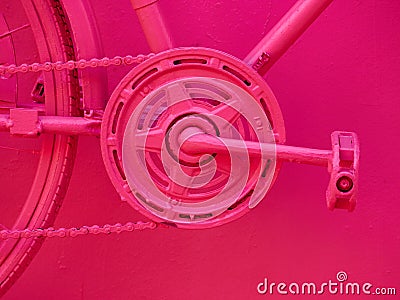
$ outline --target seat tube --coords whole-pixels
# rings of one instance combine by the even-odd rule
[[[164,21],[163,17],[159,9],[158,0],[131,0],[132,5],[135,10],[142,28],[151,51],[156,53],[173,48],[172,40]]]

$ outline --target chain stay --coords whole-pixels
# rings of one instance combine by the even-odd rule
[[[139,221],[137,222],[129,222],[123,225],[119,223],[112,225],[107,224],[102,226],[97,225],[54,229],[53,227],[47,228],[25,229],[21,230],[17,229],[10,230],[4,229],[0,231],[0,240],[27,238],[52,237],[74,237],[91,234],[95,235],[100,234],[106,234],[137,231],[142,231],[148,229],[155,229],[160,225],[153,222],[145,222]],[[13,64],[5,66],[0,66],[0,76],[6,77],[17,73],[61,71],[66,70],[115,66],[139,64],[156,55],[151,53],[146,55],[141,54],[136,56],[126,55],[128,56],[116,56],[112,58],[105,57],[103,58],[93,58],[88,60],[83,59],[76,61],[71,60],[66,62],[52,62],[25,64],[17,66]]]

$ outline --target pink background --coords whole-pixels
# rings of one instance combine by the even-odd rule
[[[357,131],[361,144],[360,192],[358,205],[354,213],[327,211],[325,203],[325,191],[330,176],[323,168],[289,164],[284,165],[276,183],[264,201],[249,214],[235,222],[216,229],[197,231],[166,229],[117,235],[81,237],[73,239],[48,239],[28,269],[3,299],[260,299],[264,298],[279,299],[284,296],[258,295],[255,286],[266,277],[275,282],[319,282],[335,279],[337,271],[346,271],[351,282],[368,282],[377,287],[395,287],[400,294],[400,224],[399,185],[400,79],[400,2],[388,0],[336,0],[277,64],[269,72],[267,79],[281,106],[285,118],[288,144],[330,149],[330,132],[337,130]],[[203,46],[220,49],[242,59],[295,1],[261,0],[233,1],[225,0],[159,0],[177,46]],[[61,227],[122,222],[144,218],[120,201],[104,170],[98,138],[82,137],[80,142],[76,164],[68,193],[55,225]],[[146,53],[148,49],[128,0],[92,0],[107,56]],[[109,68],[110,92],[129,69]],[[323,295],[314,299],[361,299],[366,296],[335,296]],[[379,299],[395,299],[399,296],[375,297]]]

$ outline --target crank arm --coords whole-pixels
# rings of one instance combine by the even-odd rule
[[[358,188],[359,146],[357,137],[355,133],[337,131],[332,133],[331,137],[332,145],[332,150],[323,150],[299,147],[268,143],[261,143],[223,138],[202,133],[197,133],[189,135],[185,138],[181,149],[188,154],[194,155],[209,154],[214,153],[218,155],[247,154],[251,158],[260,158],[261,153],[266,157],[276,155],[277,160],[307,164],[326,167],[331,176],[326,195],[328,208],[332,210],[336,208],[345,209],[349,211],[353,211],[355,207]]]

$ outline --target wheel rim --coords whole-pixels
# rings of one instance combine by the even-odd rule
[[[75,138],[64,136],[56,136],[46,135],[33,142],[35,146],[33,156],[36,164],[28,165],[29,170],[36,170],[29,180],[31,184],[27,184],[24,192],[15,196],[20,200],[19,209],[15,210],[11,220],[6,224],[8,228],[38,228],[50,226],[53,222],[66,190],[72,166],[76,144]],[[24,5],[13,3],[14,9],[25,10],[27,16],[26,21],[30,26],[30,33],[22,34],[22,36],[30,35],[31,40],[35,40],[36,54],[27,57],[34,57],[36,61],[50,61],[74,59],[73,49],[68,52],[64,49],[73,41],[66,34],[65,28],[68,24],[59,25],[56,30],[56,24],[61,16],[61,10],[57,10],[59,14],[55,13],[55,8],[61,4],[57,1],[36,0],[34,1],[24,1]],[[78,101],[78,86],[76,74],[70,73],[43,73],[45,104],[32,103],[33,106],[48,115],[70,115],[74,113],[76,108],[73,104],[72,96]],[[32,239],[7,240],[0,244],[0,294],[4,293],[18,277],[39,248],[43,239]],[[27,89],[21,88],[18,92],[14,106],[25,107],[29,105],[29,101],[18,101]],[[35,80],[22,74],[29,79],[17,77],[17,82],[29,81],[31,86]],[[18,49],[14,52],[17,60],[24,59],[23,55],[18,55]],[[15,140],[19,138],[9,137],[7,141]],[[60,85],[64,87],[61,89],[55,89]],[[25,157],[28,162],[33,158]],[[21,161],[21,157],[16,157],[17,161]],[[15,41],[22,37],[15,36]],[[27,61],[21,61],[17,63],[27,63]],[[1,162],[7,164],[7,159]],[[48,40],[50,35],[53,40]],[[26,43],[21,42],[26,48]],[[27,141],[21,141],[22,145]]]

